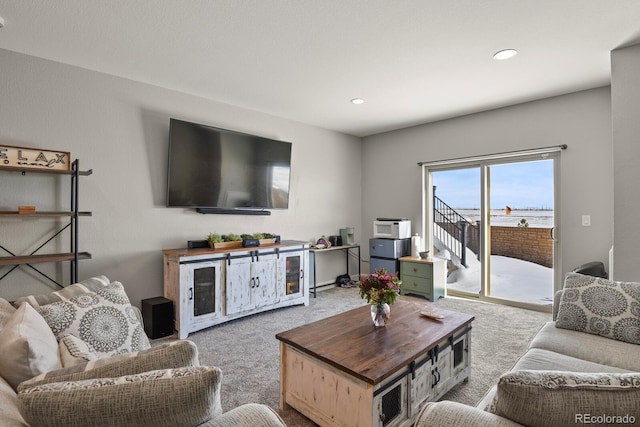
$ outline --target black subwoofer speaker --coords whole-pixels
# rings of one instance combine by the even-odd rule
[[[144,328],[145,332],[150,339],[155,339],[173,335],[174,331],[174,309],[172,301],[164,297],[147,298],[141,301],[141,308],[144,324]]]

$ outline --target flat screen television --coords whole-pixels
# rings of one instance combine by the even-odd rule
[[[168,161],[167,207],[179,207],[212,208],[224,210],[288,209],[290,183],[291,143],[184,121],[171,118],[170,123],[169,152]]]

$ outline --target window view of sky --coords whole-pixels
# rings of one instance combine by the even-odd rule
[[[491,178],[490,187],[490,201],[491,209],[504,209],[507,205],[513,209],[553,209],[554,204],[553,183],[553,160],[548,160],[495,165],[490,167]],[[433,172],[433,182],[436,187],[436,195],[453,208],[466,209],[480,209],[480,168],[465,169],[437,172]]]

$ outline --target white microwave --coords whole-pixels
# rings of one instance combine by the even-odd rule
[[[411,238],[411,220],[375,220],[373,226],[373,237],[376,238],[402,239]]]

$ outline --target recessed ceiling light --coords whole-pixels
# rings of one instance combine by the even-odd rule
[[[354,98],[353,100],[352,98],[350,102],[357,105],[362,104],[365,102],[363,99],[359,98]]]
[[[509,59],[513,57],[518,53],[517,50],[513,49],[507,49],[499,51],[498,52],[494,54],[493,58],[497,60],[504,60]]]

